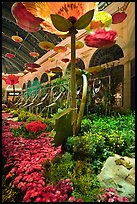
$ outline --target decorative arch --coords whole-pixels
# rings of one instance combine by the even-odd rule
[[[25,90],[26,88],[26,84],[24,83],[23,82],[22,90]]]
[[[38,78],[36,76],[33,80],[32,86],[37,86],[39,83]]]
[[[53,80],[57,78],[61,78],[62,76],[62,72],[57,72],[51,71],[56,74],[52,77],[51,76],[51,80]],[[61,68],[62,67],[56,66],[57,68]]]
[[[117,65],[113,64],[115,65],[109,65],[111,66],[106,68],[108,69],[104,69],[99,72],[93,76],[92,76],[94,79],[94,85],[96,81],[97,82],[101,82],[101,86],[99,87],[105,87],[104,91],[108,90],[110,91],[114,98],[114,102],[113,107],[122,107],[123,105],[123,92],[124,74],[124,65]],[[124,57],[124,55],[123,51],[119,45],[116,44],[111,47],[107,48],[101,48],[96,50],[94,54],[93,54],[89,63],[89,67],[99,66],[99,65],[118,60],[123,57]],[[98,98],[101,99],[102,96],[104,96],[105,92],[101,91],[101,95],[100,96],[98,91],[97,94],[94,94],[95,101],[97,97]],[[93,87],[93,91],[95,88],[97,87]]]
[[[48,81],[48,77],[46,73],[43,73],[40,79],[40,82],[41,84]]]
[[[116,44],[111,47],[109,48],[100,48],[96,50],[94,54],[93,54],[89,63],[89,67],[96,66],[109,62],[116,61],[114,60],[118,60],[123,57],[124,57],[124,55],[123,51],[119,45]]]
[[[36,96],[41,87],[39,81],[37,77],[36,76],[33,80],[32,87],[32,91],[31,89],[32,95]]]
[[[29,80],[27,84],[27,92],[26,92],[28,97],[31,96],[31,92],[32,90],[31,85],[31,81]]]
[[[85,65],[82,59],[78,58],[78,62],[76,62],[76,67],[81,68],[79,69],[83,70],[85,69]],[[69,70],[70,70],[71,64],[71,62],[69,62],[68,67],[67,65],[66,71]]]
[[[29,80],[27,84],[27,88],[31,87],[31,81]]]

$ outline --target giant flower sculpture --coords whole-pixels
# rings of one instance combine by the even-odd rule
[[[15,92],[15,84],[19,83],[19,76],[18,76],[11,74],[6,77],[1,78],[7,83],[5,84],[13,85],[13,93],[16,93]],[[14,101],[15,94],[14,94],[12,100],[13,103]]]
[[[76,132],[76,117],[77,119],[76,110],[76,82],[75,61],[75,40],[76,42],[75,36],[78,31],[76,30],[80,30],[83,29],[88,26],[92,19],[94,14],[94,10],[97,9],[97,3],[95,2],[42,2],[18,2],[12,5],[12,13],[17,22],[18,26],[20,26],[20,22],[24,23],[23,22],[23,16],[19,15],[22,9],[25,14],[26,12],[25,20],[26,18],[27,20],[27,25],[30,25],[30,27],[33,27],[33,22],[35,26],[35,21],[29,21],[29,18],[30,14],[37,18],[43,19],[44,20],[38,24],[44,29],[42,30],[46,31],[59,35],[66,35],[71,36],[71,84],[72,106],[71,104],[73,111],[73,133],[75,136]],[[26,8],[27,12],[25,10],[24,7]],[[30,13],[28,14],[26,13],[28,12]],[[25,28],[25,23],[24,26]]]
[[[17,22],[23,22],[23,17],[22,16],[18,14],[22,10],[18,11],[17,7],[20,5],[23,8],[23,12],[27,12],[30,13],[25,16],[25,20],[26,18],[27,20],[27,25],[30,25],[30,27],[33,27],[33,23],[35,28],[35,20],[30,22],[28,18],[30,14],[34,16],[33,17],[42,19],[42,20],[39,24],[45,32],[46,31],[59,35],[68,36],[72,37],[71,38],[71,68],[70,72],[71,78],[71,97],[72,123],[73,128],[72,135],[76,135],[79,129],[79,124],[81,120],[83,113],[84,113],[85,99],[86,94],[82,94],[84,95],[82,98],[79,114],[77,114],[76,107],[77,109],[76,100],[76,72],[75,68],[76,48],[76,33],[78,33],[78,30],[84,29],[88,27],[88,26],[91,22],[94,15],[94,11],[96,11],[98,3],[96,2],[24,2],[20,3],[16,2],[18,3],[13,4],[12,11],[13,15]],[[106,25],[104,19],[102,19],[100,24],[102,28],[102,26]],[[87,84],[85,76],[83,74],[83,83]],[[68,127],[63,133],[67,134]],[[82,89],[86,92],[86,86]],[[100,17],[98,17],[97,22],[99,21]],[[18,27],[19,26],[21,25],[18,23]],[[109,24],[111,23],[109,19]],[[71,134],[72,133],[70,131],[69,134]],[[24,10],[25,8],[27,10],[25,11]],[[64,116],[62,113],[62,117]],[[71,126],[71,124],[68,125]],[[94,21],[96,20],[95,18]],[[97,25],[99,28],[98,24]]]

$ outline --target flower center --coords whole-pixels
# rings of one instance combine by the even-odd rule
[[[67,19],[73,24],[78,20],[73,16],[71,16]]]

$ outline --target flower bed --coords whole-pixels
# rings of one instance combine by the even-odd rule
[[[43,173],[44,168],[42,162],[48,160],[52,160],[55,156],[57,154],[61,151],[60,147],[56,148],[52,147],[51,142],[54,139],[45,133],[41,134],[38,138],[33,140],[20,137],[14,138],[10,132],[10,128],[14,126],[18,127],[21,124],[18,122],[8,121],[9,125],[7,126],[3,126],[2,150],[2,154],[6,161],[4,168],[10,168],[10,170],[6,176],[6,180],[13,179],[13,187],[17,187],[23,194],[23,202],[62,202],[68,199],[70,194],[73,190],[72,184],[70,179],[62,180],[55,186],[50,185],[46,185],[44,180]]]
[[[84,136],[69,138],[67,144],[67,151],[62,154],[60,147],[53,147],[52,145],[53,137],[51,137],[50,132],[45,132],[47,125],[37,120],[32,122],[18,122],[7,120],[2,127],[2,154],[4,162],[3,163],[3,175],[2,177],[4,181],[3,190],[3,202],[55,202],[88,202],[92,201],[97,202],[98,198],[100,202],[106,202],[107,200],[110,202],[128,202],[128,198],[119,196],[116,192],[108,192],[101,194],[99,184],[95,172],[97,173],[100,169],[100,165],[104,159],[108,157],[102,149],[106,148],[104,141],[105,139],[97,127],[96,127],[100,120],[104,120],[99,118],[92,126],[92,133],[90,136],[90,132],[85,132]],[[91,127],[91,123],[89,120],[82,123],[82,131],[88,126]],[[23,127],[17,136],[12,132],[13,128],[16,133],[22,125]],[[32,140],[28,132],[30,132],[37,135]],[[104,156],[102,161],[96,151],[100,151],[101,157]],[[4,193],[9,191],[8,198]],[[133,118],[129,117],[131,122]],[[28,127],[28,131],[24,128]],[[3,117],[4,119],[5,117],[4,112]],[[28,137],[25,136],[27,132]],[[100,124],[99,127],[102,131]],[[23,138],[23,132],[26,131],[24,134]],[[93,131],[94,129],[99,131]],[[128,128],[132,129],[133,127]],[[89,131],[91,131],[89,127]],[[115,134],[114,137],[116,139]]]

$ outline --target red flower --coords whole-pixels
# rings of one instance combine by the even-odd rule
[[[115,31],[109,30],[111,31],[106,31],[105,29],[101,28],[97,30],[96,30],[94,34],[90,34],[86,36],[84,40],[87,46],[91,47],[100,48],[106,47],[110,47],[115,44],[116,40],[115,40],[117,33]]]
[[[37,133],[41,131],[46,129],[47,125],[46,127],[46,124],[44,124],[40,121],[34,121],[32,122],[31,122],[26,125],[26,129],[27,131]]]
[[[7,84],[13,85],[19,83],[19,76],[18,76],[11,74],[10,76],[9,74],[7,78],[4,77],[2,78],[6,83]]]

